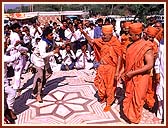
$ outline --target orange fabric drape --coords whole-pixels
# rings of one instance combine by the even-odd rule
[[[97,72],[96,76],[94,80],[94,83],[98,90],[98,94],[101,100],[106,100],[108,105],[111,105],[114,99],[114,95],[116,86],[114,84],[114,76],[116,72],[116,69],[118,60],[118,56],[122,56],[121,44],[120,43],[117,39],[117,38],[113,36],[111,40],[108,42],[103,42],[103,40],[101,39],[96,39],[94,40],[95,44],[93,45],[96,57],[99,62],[103,62],[105,64],[100,64],[97,70]]]
[[[153,80],[155,75],[154,74],[154,67],[153,69],[152,67],[150,76],[149,80],[147,93],[146,97],[146,101],[145,101],[149,108],[150,108],[154,107],[155,99],[155,89],[156,85],[155,87]],[[154,40],[153,45],[154,59],[156,59],[158,54],[158,46],[156,42]]]
[[[121,37],[121,45],[123,56],[122,54],[122,59],[120,69],[120,73],[119,73],[121,77],[121,73],[122,74],[125,67],[125,62],[126,56],[127,46],[130,44],[129,35],[122,34]]]
[[[121,45],[123,54],[123,58],[125,61],[126,52],[127,46],[130,44],[129,37],[128,35],[122,34],[121,37]]]
[[[146,94],[148,87],[148,83],[150,75],[149,73],[143,73],[145,74],[135,76],[129,80],[125,82],[126,86],[126,89],[125,98],[123,101],[123,111],[127,118],[133,123],[139,123],[141,118],[142,111],[145,99],[146,99]],[[144,56],[146,52],[150,49],[153,49],[153,47],[152,43],[147,41],[142,40],[138,40],[140,41],[135,42],[127,49],[126,58],[126,66],[125,71],[126,73],[132,70],[136,70],[142,68],[144,65]]]
[[[154,95],[155,97],[155,90],[153,84],[153,76],[150,76],[149,79],[148,87],[146,96],[146,100],[145,101],[149,108],[152,108],[154,106],[155,100]]]

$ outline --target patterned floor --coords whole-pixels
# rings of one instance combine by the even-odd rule
[[[95,74],[94,70],[88,70],[90,71],[82,70],[74,70],[70,71],[59,71],[54,73],[49,79],[43,91],[44,95],[43,99],[43,103],[39,103],[31,96],[32,90],[33,74],[29,73],[23,74],[24,80],[23,78],[22,83],[25,89],[22,91],[22,95],[16,99],[14,106],[18,118],[15,123],[18,125],[76,125],[111,125],[109,126],[116,125],[128,125],[124,120],[120,118],[119,109],[120,106],[116,103],[112,105],[110,112],[103,112],[103,108],[105,107],[105,104],[101,104],[97,101],[96,94],[96,90],[93,84],[93,81]],[[154,124],[154,126],[162,124],[158,121],[154,121],[155,114],[148,111],[148,110],[144,109],[142,119],[140,124]],[[12,79],[11,83],[14,81]]]

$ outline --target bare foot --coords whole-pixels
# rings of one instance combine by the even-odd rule
[[[107,105],[104,109],[103,111],[106,112],[110,111],[111,108],[112,107]]]
[[[44,102],[43,101],[40,95],[37,95],[36,97],[36,101],[38,101],[40,103]]]

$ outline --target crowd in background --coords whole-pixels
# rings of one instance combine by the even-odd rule
[[[33,85],[33,92],[32,94],[40,103],[43,102],[41,95],[41,90],[44,85],[38,80],[43,80],[49,78],[52,74],[52,72],[61,71],[59,70],[66,71],[77,69],[77,70],[84,69],[88,70],[93,69],[97,70],[100,64],[100,62],[96,59],[95,50],[91,44],[88,41],[83,33],[83,31],[92,39],[96,39],[103,38],[102,27],[106,25],[113,25],[113,30],[112,34],[121,43],[122,51],[122,56],[123,60],[120,69],[120,76],[124,71],[124,67],[126,58],[127,48],[131,45],[129,36],[129,26],[135,21],[125,21],[121,23],[121,29],[120,33],[116,33],[115,25],[116,21],[115,19],[106,18],[105,20],[98,18],[95,24],[87,20],[73,19],[75,20],[67,19],[61,21],[61,26],[54,21],[47,21],[43,26],[37,21],[30,24],[22,24],[17,21],[14,22],[9,25],[4,26],[4,66],[5,70],[4,81],[5,100],[7,103],[7,108],[4,108],[14,121],[17,118],[14,112],[13,105],[15,101],[15,98],[21,95],[23,85],[21,85],[22,74],[27,73],[30,69],[35,75]],[[142,23],[143,27],[143,31],[141,35],[142,39],[150,41],[154,44],[154,65],[151,71],[151,77],[148,90],[148,94],[145,101],[147,110],[153,111],[157,103],[157,117],[162,120],[164,120],[163,115],[163,101],[164,75],[164,47],[164,25],[159,22],[154,18],[147,24]],[[8,75],[11,68],[14,73],[14,85],[10,85],[8,79]],[[124,90],[124,86],[122,82],[118,82],[122,87]],[[43,71],[45,71],[45,78],[43,78]],[[136,21],[138,23],[140,22]]]

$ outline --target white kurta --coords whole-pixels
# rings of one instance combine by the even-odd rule
[[[87,62],[91,59],[90,53],[87,49],[86,53],[86,57],[84,54],[84,52],[83,54],[81,49],[78,49],[76,53],[76,57],[78,58],[75,64],[75,67],[78,69],[82,68],[89,69],[92,67],[93,67],[93,63],[92,63]]]
[[[41,40],[42,41],[38,42],[38,44],[35,48],[33,53],[31,57],[31,61],[35,66],[39,67],[44,68],[44,66],[47,62],[48,65],[50,57],[50,56],[54,55],[54,52],[53,51],[49,52],[46,52],[46,48],[48,47],[47,43],[45,41]],[[55,46],[54,42],[52,48],[54,48],[54,44]],[[44,61],[45,58],[45,63]]]
[[[73,33],[71,32],[69,28],[67,29],[66,29],[64,33],[65,33],[65,37],[71,41],[69,42],[73,42],[77,41],[77,36],[75,32]]]
[[[164,61],[164,57],[165,53],[164,52],[165,46],[162,44],[160,44],[159,48],[159,52],[158,59],[156,61],[155,65],[157,68],[155,69],[157,73],[160,73],[160,83],[157,85],[156,92],[159,104],[159,106],[157,112],[157,116],[159,119],[163,119],[164,103],[163,104],[164,100],[164,89],[165,87],[164,78],[165,80],[164,75],[164,66],[165,62]]]
[[[16,45],[14,44],[18,41],[20,41],[20,37],[19,37],[18,33],[11,31],[10,38],[11,45]]]
[[[13,87],[15,89],[21,89],[22,87],[20,78],[21,78],[22,71],[26,63],[25,62],[24,56],[20,55],[18,59],[14,61],[13,65],[12,63],[14,70],[15,77],[14,75],[15,79],[15,81]],[[15,54],[15,53],[22,52],[27,52],[28,50],[27,48],[20,45],[20,44],[16,46],[14,46],[16,42],[16,41],[20,41],[20,37],[19,37],[18,33],[14,32],[12,32],[10,36],[11,45],[8,46],[7,51],[8,53],[9,51],[11,56]]]
[[[67,53],[67,51],[66,50],[62,50],[60,52],[61,55],[62,55],[62,58],[63,60],[62,63],[63,65],[70,65],[72,63],[72,57],[73,59],[76,59],[76,57],[74,53],[72,50],[70,50],[70,53]],[[71,53],[71,54],[70,54]]]
[[[93,29],[89,28],[88,28],[85,30],[92,39],[94,39],[94,27]]]
[[[10,85],[9,87],[9,82],[7,78],[7,64],[18,59],[20,55],[20,53],[17,53],[11,56],[8,56],[4,55],[4,91],[7,96],[6,97],[6,102],[8,106],[8,109],[12,109],[13,111],[13,106],[15,99],[16,94],[16,90],[14,90]]]
[[[33,26],[31,27],[30,28],[30,35],[34,38],[40,37],[42,35],[42,31],[40,27],[37,28],[40,33],[40,35],[37,31],[35,34],[35,30],[36,30]]]

